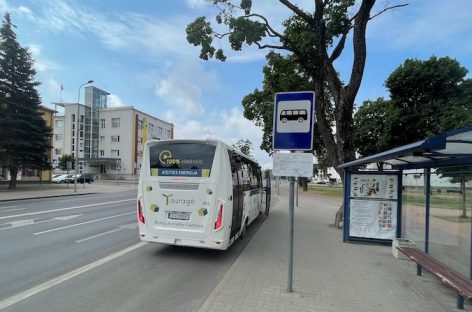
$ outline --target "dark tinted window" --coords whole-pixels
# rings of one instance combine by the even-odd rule
[[[216,146],[207,144],[193,143],[164,143],[150,147],[150,167],[152,176],[180,176],[209,177],[215,153]]]

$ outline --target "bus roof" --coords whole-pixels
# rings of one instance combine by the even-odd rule
[[[145,144],[154,143],[199,143],[206,144],[217,145],[221,144],[222,145],[226,148],[233,151],[234,152],[241,156],[246,158],[259,165],[258,161],[251,156],[247,155],[243,153],[239,150],[234,148],[234,147],[228,145],[224,142],[220,140],[216,139],[170,139],[166,140],[148,140]]]

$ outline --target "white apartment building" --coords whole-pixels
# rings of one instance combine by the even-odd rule
[[[172,139],[174,135],[174,125],[138,110],[131,106],[107,108],[106,96],[108,93],[93,86],[85,87],[85,105],[74,103],[54,103],[64,107],[64,116],[55,116],[53,143],[54,149],[53,164],[57,164],[60,156],[68,154],[76,155],[78,141],[78,149],[79,173],[93,173],[102,178],[111,178],[132,179],[139,173],[142,159],[143,144],[146,140],[155,139],[161,140],[166,139]],[[76,121],[77,110],[79,113],[79,127],[77,132]],[[75,140],[77,135],[80,140]]]

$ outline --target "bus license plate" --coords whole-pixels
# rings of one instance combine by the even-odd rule
[[[179,220],[189,220],[190,213],[188,212],[168,212],[168,219]]]

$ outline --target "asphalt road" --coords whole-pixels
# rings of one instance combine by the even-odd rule
[[[139,241],[135,210],[135,191],[14,201],[0,202],[0,311],[192,311],[196,312],[264,221],[261,217],[249,227],[246,238],[237,242],[227,251],[219,251],[143,243]]]

